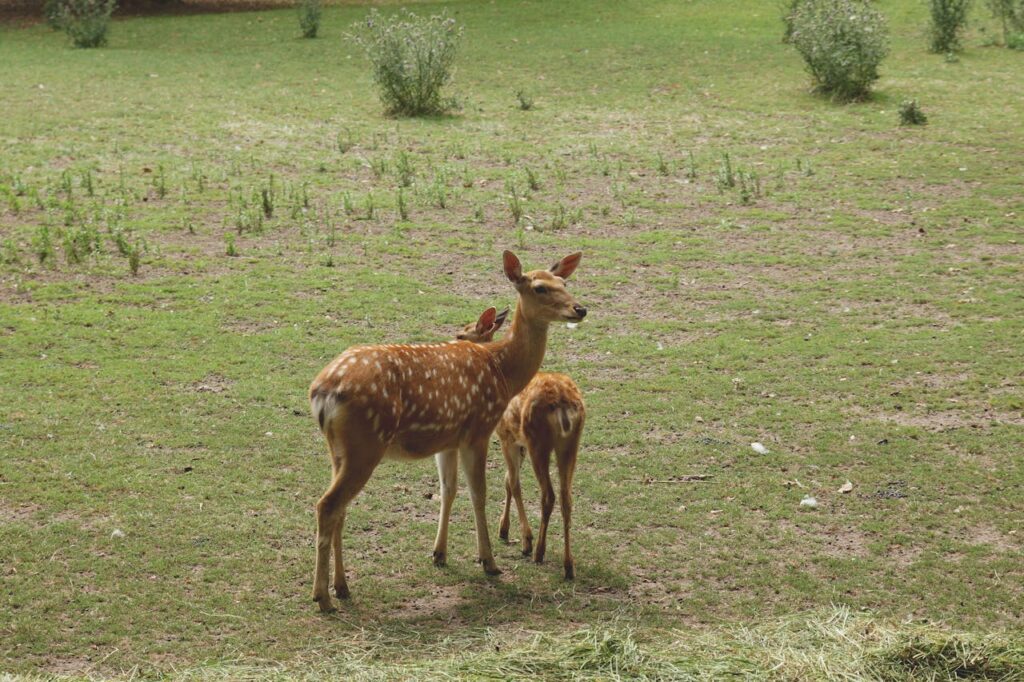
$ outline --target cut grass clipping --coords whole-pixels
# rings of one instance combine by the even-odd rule
[[[708,680],[731,679],[808,681],[817,680],[874,680],[900,682],[955,680],[1020,680],[1024,674],[1024,640],[965,635],[932,625],[892,624],[840,606],[754,626],[695,635],[675,630],[649,639],[638,636],[632,628],[583,629],[563,635],[542,632],[490,633],[450,649],[465,652],[445,658],[402,661],[410,651],[384,639],[363,638],[365,643],[330,658],[295,662],[285,665],[268,662],[229,663],[176,671],[176,680],[397,680],[490,680],[601,681]],[[12,682],[33,678],[16,676],[0,679]],[[58,676],[51,679],[93,679]]]

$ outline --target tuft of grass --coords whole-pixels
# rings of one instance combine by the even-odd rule
[[[521,111],[528,111],[532,109],[534,105],[534,99],[523,90],[519,89],[515,93],[517,101],[518,107]]]
[[[916,99],[902,101],[899,107],[899,113],[900,125],[905,126],[915,126],[927,124],[927,117],[921,109]]]

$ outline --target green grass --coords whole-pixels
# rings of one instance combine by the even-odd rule
[[[1024,155],[1022,54],[983,45],[981,9],[957,64],[926,52],[924,3],[883,0],[895,43],[871,102],[839,107],[814,96],[770,2],[463,2],[444,5],[467,27],[453,92],[464,102],[458,116],[425,120],[384,119],[361,54],[341,36],[366,8],[326,8],[318,41],[301,41],[293,10],[115,20],[106,50],[74,50],[46,27],[0,27],[0,369],[0,669],[18,673],[216,677],[275,676],[394,677],[519,675],[534,657],[542,678],[623,679],[732,672],[785,680],[889,675],[869,666],[928,659],[920,680],[955,659],[941,637],[973,642],[1024,626],[1022,554],[1024,378],[1020,163]],[[446,338],[486,307],[512,302],[498,254],[511,246],[534,268],[578,248],[586,254],[571,287],[590,315],[577,330],[553,329],[545,367],[570,373],[585,391],[589,417],[575,488],[576,582],[560,580],[560,518],[554,517],[548,563],[539,567],[519,557],[517,544],[495,547],[504,576],[489,581],[475,565],[468,492],[456,501],[447,570],[429,562],[438,503],[433,462],[382,465],[350,513],[345,542],[354,601],[326,619],[310,601],[315,501],[328,484],[329,464],[304,397],[311,377],[349,343]],[[833,622],[830,605],[871,612],[893,637],[857,646],[907,654],[881,659],[854,657],[791,623]],[[734,170],[758,176],[762,195],[746,197],[716,181],[726,153]],[[918,648],[894,649],[908,620],[946,623]],[[488,513],[493,537],[501,498],[501,456],[490,457]],[[899,127],[898,104],[914,97],[929,114],[928,127]],[[64,237],[96,233],[101,246],[69,260]],[[1019,644],[1003,639],[989,659],[1019,672]],[[814,668],[814,651],[830,650],[850,668]],[[115,241],[142,249],[137,276]],[[54,251],[41,264],[35,251],[45,225]],[[580,657],[625,665],[619,673],[579,663]],[[518,226],[509,210],[511,185],[523,203]],[[798,628],[797,644],[764,634]],[[526,476],[527,503],[537,509],[537,486]],[[773,652],[797,650],[776,673]],[[516,90],[529,91],[535,106],[520,110]],[[705,482],[677,482],[687,474],[710,474]],[[409,218],[397,216],[400,187]]]

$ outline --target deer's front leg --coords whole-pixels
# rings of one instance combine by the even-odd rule
[[[436,454],[435,458],[439,476],[441,499],[441,505],[437,533],[433,553],[433,561],[435,566],[442,567],[446,565],[449,520],[452,506],[457,492],[457,473],[458,459],[456,450],[448,450]]]
[[[488,440],[484,439],[471,445],[462,447],[459,452],[467,479],[474,511],[477,540],[478,556],[486,574],[491,575],[498,575],[502,572],[497,568],[494,558],[490,541],[485,512],[486,492],[486,459]]]

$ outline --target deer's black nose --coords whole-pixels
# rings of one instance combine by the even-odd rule
[[[577,304],[574,304],[573,308],[575,312],[581,319],[585,317],[587,313],[587,309]]]

